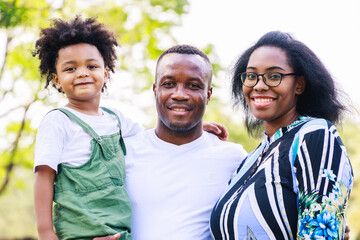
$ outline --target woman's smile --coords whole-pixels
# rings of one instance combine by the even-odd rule
[[[264,108],[270,105],[275,99],[271,97],[267,97],[263,96],[265,97],[253,97],[251,98],[255,107],[262,108]]]

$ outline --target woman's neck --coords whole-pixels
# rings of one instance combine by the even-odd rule
[[[269,137],[267,138],[271,138],[280,128],[285,127],[297,120],[300,115],[296,112],[292,113],[290,113],[285,116],[282,117],[271,121],[264,121],[264,126],[265,134]]]

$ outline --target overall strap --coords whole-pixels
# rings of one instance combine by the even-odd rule
[[[103,110],[109,113],[110,114],[114,115],[117,119],[118,120],[118,124],[120,131],[119,129],[120,137],[120,145],[123,151],[124,155],[126,155],[126,149],[124,141],[122,136],[121,127],[121,122],[119,116],[111,110],[105,107],[99,107]]]
[[[84,130],[86,132],[90,135],[91,135],[94,140],[98,143],[106,159],[110,159],[112,156],[110,147],[103,143],[102,138],[86,123],[74,114],[69,111],[69,110],[62,108],[57,108],[57,110],[59,110],[69,117],[69,118],[73,120],[81,126]]]
[[[77,123],[83,128],[85,132],[89,133],[96,141],[101,141],[100,138],[100,136],[86,123],[74,114],[68,110],[63,108],[58,108],[55,110],[59,110],[69,117],[69,118],[73,120]]]

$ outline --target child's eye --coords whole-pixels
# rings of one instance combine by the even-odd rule
[[[92,69],[94,69],[98,67],[94,65],[91,65],[87,68]]]
[[[73,67],[69,67],[64,70],[66,71],[74,71],[76,69]]]

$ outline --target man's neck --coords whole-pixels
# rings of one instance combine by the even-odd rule
[[[198,124],[200,125],[188,130],[184,131],[178,130],[172,130],[168,128],[157,125],[155,132],[157,136],[157,137],[166,142],[176,145],[181,145],[189,143],[197,139],[201,136],[203,132],[202,128],[202,124]]]

